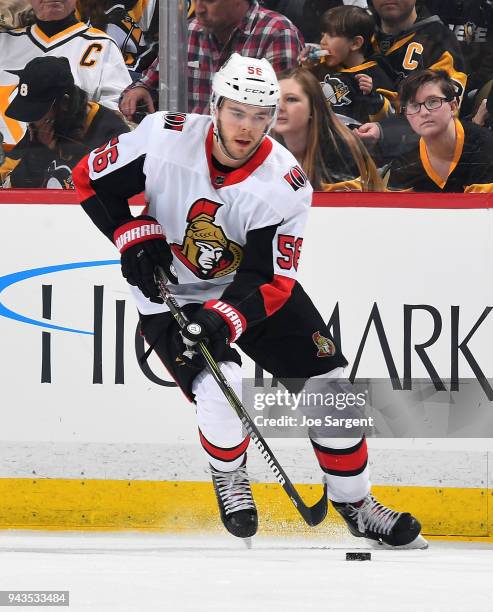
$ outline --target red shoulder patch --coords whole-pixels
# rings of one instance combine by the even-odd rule
[[[182,131],[185,123],[187,119],[187,114],[183,113],[173,112],[168,112],[164,114],[164,126],[163,124],[164,129],[169,129],[177,131]]]
[[[284,178],[295,192],[296,191],[301,188],[305,187],[308,182],[308,178],[304,171],[302,170],[300,166],[293,166],[284,177]]]

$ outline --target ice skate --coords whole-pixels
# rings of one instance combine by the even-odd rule
[[[380,503],[369,493],[359,504],[331,502],[334,507],[344,519],[353,536],[367,538],[374,546],[379,547],[397,549],[421,549],[429,547],[427,541],[420,535],[421,525],[410,513],[396,512]]]
[[[231,472],[223,472],[216,469],[211,465],[211,474],[223,524],[232,535],[242,538],[249,538],[256,533],[258,525],[257,511],[252,494],[245,462],[240,467]]]

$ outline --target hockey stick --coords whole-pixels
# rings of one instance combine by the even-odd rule
[[[312,507],[305,504],[271,450],[212,356],[204,342],[198,342],[197,346],[205,361],[208,369],[243,425],[248,434],[298,511],[306,523],[311,526],[315,526],[321,523],[326,516],[328,508],[327,495],[327,484],[324,483],[323,497]],[[162,268],[156,267],[155,278],[162,298],[182,330],[189,322],[189,321],[167,287],[167,278]]]

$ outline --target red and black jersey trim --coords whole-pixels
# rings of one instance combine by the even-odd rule
[[[356,445],[348,448],[340,449],[332,449],[321,445],[312,440],[311,441],[320,466],[325,473],[332,475],[345,477],[354,476],[361,474],[367,466],[368,460],[368,453],[366,440],[364,436]]]
[[[200,441],[205,451],[214,459],[226,462],[231,462],[240,458],[246,451],[249,445],[250,437],[248,436],[239,444],[233,447],[227,448],[223,448],[216,446],[208,441],[199,428]]]
[[[145,188],[145,175],[143,171],[145,156],[140,156],[123,166],[96,179],[91,179],[88,165],[89,155],[82,159],[74,169],[72,174],[76,190],[82,207],[97,227],[113,242],[113,234],[116,228],[132,218],[128,202],[129,198],[142,192]]]
[[[243,257],[233,282],[227,287],[222,296],[221,300],[233,306],[240,311],[245,318],[248,326],[254,323],[261,321],[277,312],[288,300],[295,285],[295,280],[278,274],[274,274],[273,253],[273,241],[279,224],[248,231],[246,243],[243,247]]]

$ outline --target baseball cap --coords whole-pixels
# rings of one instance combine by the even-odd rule
[[[28,123],[37,121],[47,114],[56,100],[74,85],[74,80],[68,59],[63,57],[44,56],[35,58],[26,64],[23,70],[13,70],[7,71],[20,77],[16,95],[5,111],[5,115],[11,118]]]

